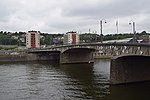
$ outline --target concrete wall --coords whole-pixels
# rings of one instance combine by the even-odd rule
[[[9,55],[4,55],[2,56],[1,54],[0,59],[0,63],[7,62],[14,62],[23,61],[27,61],[27,56],[25,55],[17,55],[9,56],[11,55],[7,56]]]
[[[31,54],[35,56],[35,60],[44,61],[53,61],[58,60],[59,62],[60,57],[60,53],[40,53],[36,54]]]
[[[89,63],[94,62],[94,58],[93,55],[94,49],[84,48],[72,48],[74,49],[70,49],[62,53],[61,52],[60,58],[60,62],[61,64],[76,63]]]
[[[136,55],[131,55],[129,56],[124,56],[116,58],[111,59],[110,74],[110,78],[111,84],[122,84],[135,82],[150,81],[150,56],[144,56],[138,55],[140,56]]]
[[[60,54],[59,53],[51,54],[40,54],[42,53],[37,54],[29,53],[31,54],[21,55],[6,55],[0,56],[0,63],[9,62],[19,62],[34,61],[55,61],[59,62],[60,56]]]

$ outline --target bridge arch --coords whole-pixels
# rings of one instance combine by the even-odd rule
[[[61,64],[66,63],[89,63],[94,62],[93,52],[96,50],[93,48],[70,48],[72,49],[68,49],[61,53],[60,58],[60,63],[63,63]]]
[[[110,74],[110,78],[111,84],[120,84],[136,82],[149,81],[150,81],[150,56],[144,55],[123,55],[125,56],[120,56],[112,58],[111,61]]]

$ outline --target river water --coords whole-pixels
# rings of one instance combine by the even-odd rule
[[[0,100],[149,100],[150,98],[150,83],[135,84],[125,85],[113,86],[109,85],[110,65],[110,60],[100,60],[96,59],[94,64],[80,64],[66,65],[52,64],[48,62],[38,62],[7,64],[1,64],[0,67]]]

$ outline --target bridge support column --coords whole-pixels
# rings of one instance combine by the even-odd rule
[[[111,84],[123,84],[136,82],[149,81],[150,81],[150,56],[142,56],[138,55],[140,56],[134,55],[135,56],[131,55],[133,56],[124,56],[116,58],[111,59],[110,74],[110,78]]]

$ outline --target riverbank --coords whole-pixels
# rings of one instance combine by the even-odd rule
[[[42,61],[48,61],[52,62],[55,61],[55,62],[59,60],[57,58],[55,59],[48,55],[41,56],[36,54],[29,54],[25,53],[27,54],[21,54],[17,55],[19,54],[15,55],[0,55],[0,63],[10,63],[15,62],[13,63],[18,62],[28,62],[39,61],[37,62]]]

